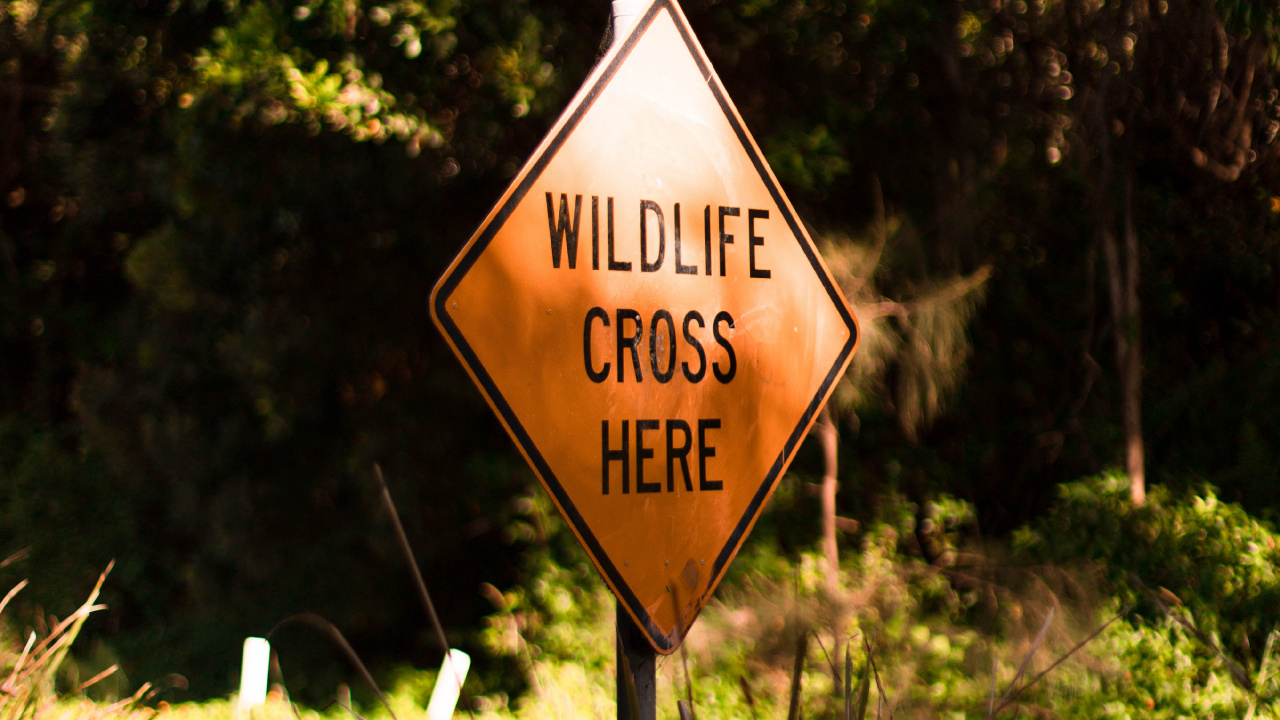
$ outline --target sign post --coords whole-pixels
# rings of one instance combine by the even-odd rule
[[[619,602],[617,606],[617,621],[616,700],[618,720],[654,720],[656,715],[656,654],[652,646]]]
[[[627,657],[639,689],[652,686],[653,654],[674,652],[718,584],[853,355],[859,333],[852,313],[674,0],[655,0],[636,14],[432,292],[433,319],[503,424],[618,600],[619,667]],[[652,699],[640,713],[652,718]]]

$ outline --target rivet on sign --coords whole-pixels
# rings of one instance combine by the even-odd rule
[[[457,308],[457,302],[454,302],[452,305],[453,308]]]
[[[548,309],[547,312],[547,314],[552,314],[552,310],[550,309]]]
[[[667,561],[664,561],[664,565],[669,566],[670,563],[668,559]]]
[[[625,561],[624,560],[624,565],[629,566],[629,560]]]
[[[706,561],[704,558],[701,562],[702,565],[705,565]]]

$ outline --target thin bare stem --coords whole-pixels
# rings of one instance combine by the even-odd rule
[[[76,687],[76,692],[78,693],[108,677],[116,672],[119,668],[118,664],[114,664]]]
[[[10,590],[0,602],[0,612],[4,611],[3,610],[16,594],[24,588],[28,584],[28,580],[24,579],[12,588]]]
[[[868,659],[876,684],[878,692],[877,707],[877,717],[880,717],[880,708],[882,704],[887,706],[886,696],[878,670],[867,638],[864,636],[863,640]],[[889,710],[890,718],[892,718],[892,710]]]
[[[0,568],[4,568],[11,564],[30,558],[31,548],[27,547],[17,551],[0,561]]]
[[[418,591],[446,660],[450,657],[450,646],[424,581],[417,561],[402,524],[396,507],[390,493],[379,464],[373,463],[373,473],[380,487],[394,530]],[[450,663],[459,691],[469,715],[474,718],[472,704],[463,687],[464,682],[454,663]]]
[[[788,720],[799,720],[802,701],[801,697],[803,672],[807,653],[809,634],[808,630],[802,630],[797,640],[796,647],[796,653],[791,686],[791,694],[788,713]]]
[[[290,616],[281,621],[267,634],[269,640],[279,628],[287,624],[297,622],[312,626],[327,634],[359,672],[365,681],[375,693],[387,711],[392,720],[398,719],[379,687],[358,655],[338,628],[323,617],[313,613],[303,613]]]
[[[1015,697],[1005,700],[990,713],[987,717],[993,717],[1011,703],[1019,701],[1023,691],[1035,684],[1053,670],[1072,656],[1099,635],[1108,627],[1132,610],[1132,606],[1128,606],[1102,625],[1097,628],[1063,655],[1053,662],[1050,666],[1033,677],[1018,689]]]
[[[743,691],[744,697],[751,712],[753,720],[758,720],[758,715],[754,698],[747,680],[745,676],[739,676],[739,684]]]

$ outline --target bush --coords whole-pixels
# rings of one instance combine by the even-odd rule
[[[973,515],[963,502],[939,497],[922,508],[891,496],[844,553],[840,594],[830,597],[822,580],[822,557],[815,549],[789,559],[767,533],[752,537],[686,641],[687,660],[678,655],[659,662],[659,716],[675,717],[675,701],[691,693],[699,718],[775,717],[787,712],[799,633],[810,636],[801,674],[804,717],[843,717],[840,688],[833,684],[833,663],[842,673],[845,649],[852,646],[854,674],[860,678],[868,663],[861,641],[867,639],[886,701],[898,717],[969,717],[985,715],[994,685],[996,705],[1007,689],[1047,671],[1017,702],[1026,715],[1074,718],[1274,717],[1275,685],[1259,667],[1275,597],[1274,534],[1236,505],[1221,503],[1210,490],[1180,499],[1154,488],[1148,506],[1132,508],[1125,478],[1108,475],[1063,486],[1058,501],[1042,520],[1017,532],[1006,558],[998,548],[981,554],[960,546],[961,532]],[[504,593],[484,635],[491,651],[520,660],[529,671],[531,692],[509,710],[501,702],[500,717],[551,717],[568,709],[587,715],[610,714],[613,700],[612,601],[598,579],[554,516],[542,515],[536,526],[550,529],[527,561],[528,577],[521,587]],[[1052,665],[1120,609],[1136,602],[1136,610],[1119,617],[1060,665]],[[832,637],[834,613],[843,612],[845,637]],[[1220,654],[1219,631],[1242,641]],[[881,696],[878,685],[870,683],[871,708]],[[1016,709],[1011,703],[999,717],[1011,717]]]
[[[1266,523],[1252,517],[1237,504],[1219,501],[1213,488],[1206,485],[1199,494],[1176,496],[1160,486],[1151,487],[1148,503],[1136,508],[1129,502],[1128,478],[1116,473],[1062,485],[1056,502],[1045,517],[1015,534],[1012,545],[1024,562],[1083,567],[1099,571],[1106,589],[1126,603],[1134,603],[1136,616],[1156,621],[1165,614],[1165,607],[1186,605],[1199,629],[1238,649],[1245,658],[1259,651],[1278,619],[1274,612],[1280,605],[1280,546],[1276,532]]]

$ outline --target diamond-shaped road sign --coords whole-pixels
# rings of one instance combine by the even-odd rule
[[[430,300],[433,318],[507,429],[616,596],[659,653],[671,653],[718,583],[853,354],[858,336],[855,319],[674,0],[657,0],[603,60],[437,285]]]

